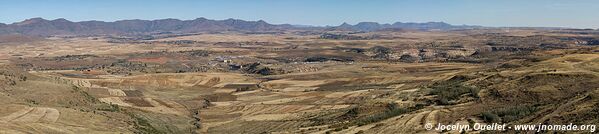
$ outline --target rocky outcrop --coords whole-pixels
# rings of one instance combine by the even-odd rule
[[[583,45],[594,46],[598,46],[599,44],[599,40],[593,39],[589,39],[591,40],[581,40],[575,41],[575,44],[578,45]]]
[[[230,70],[237,70],[241,71],[245,73],[251,74],[270,75],[276,74],[280,74],[284,71],[277,69],[275,69],[264,66],[257,62],[253,62],[255,63],[239,64],[230,64],[229,67]]]
[[[392,52],[390,48],[380,46],[376,46],[369,49],[368,50],[368,54],[366,54],[372,57],[372,58],[379,59],[389,59]]]

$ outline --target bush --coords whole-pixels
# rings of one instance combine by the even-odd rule
[[[493,110],[490,112],[483,112],[481,116],[486,122],[493,123],[500,122],[506,123],[518,120],[522,118],[532,114],[538,110],[535,106],[532,106],[523,105],[519,106],[512,106]]]
[[[496,114],[503,119],[503,122],[509,122],[517,120],[521,118],[529,115],[537,111],[538,110],[536,107],[532,106],[521,105],[523,106],[515,106],[503,108],[496,110],[495,111]]]
[[[150,121],[141,116],[138,116],[131,113],[128,114],[135,120],[134,126],[133,127],[141,133],[154,134],[165,134],[165,132],[163,132],[154,127],[150,124]]]
[[[469,90],[471,95],[473,96],[471,97],[480,98],[479,94],[480,90],[481,89],[475,88],[470,88],[470,90]]]
[[[97,110],[104,111],[114,112],[118,112],[121,111],[120,107],[118,105],[114,104],[110,103],[112,104],[107,105],[110,107],[106,108],[97,108]]]
[[[491,123],[495,123],[500,122],[501,118],[497,115],[490,112],[484,112],[481,114],[481,118],[486,122]]]
[[[462,82],[467,81],[463,79],[452,79],[434,84],[430,87],[432,88],[430,94],[435,95],[437,95],[437,103],[441,105],[451,105],[450,101],[458,100],[460,96],[464,95],[469,93],[472,97],[479,98],[478,94],[480,90],[476,88],[468,86],[463,85]]]

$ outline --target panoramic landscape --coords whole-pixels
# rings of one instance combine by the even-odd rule
[[[194,19],[161,18],[157,19],[120,19],[112,21],[88,20],[77,21],[61,18],[32,17],[12,23],[0,24],[0,118],[0,133],[18,134],[23,133],[219,133],[227,134],[292,133],[344,134],[381,133],[596,133],[595,128],[599,121],[599,30],[591,28],[538,26],[512,27],[453,24],[439,21],[385,23],[365,21],[324,26],[285,24],[274,24],[264,20],[224,19],[205,18],[194,14]],[[539,125],[577,125],[579,129],[567,130],[555,128],[538,130],[517,130],[513,127],[526,124]],[[441,125],[467,125],[469,129],[442,128]],[[506,125],[510,128],[495,129],[496,125]]]

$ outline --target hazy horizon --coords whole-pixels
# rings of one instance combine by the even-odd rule
[[[385,0],[368,2],[332,0],[278,1],[267,0],[247,1],[240,0],[218,1],[192,1],[186,0],[174,2],[159,0],[139,1],[135,0],[119,1],[114,0],[98,1],[77,1],[73,0],[51,1],[26,1],[6,0],[0,7],[0,23],[10,24],[32,18],[39,17],[50,20],[62,18],[72,21],[87,21],[94,20],[110,22],[120,20],[140,19],[147,20],[165,19],[170,18],[184,20],[190,20],[202,17],[209,19],[220,20],[231,18],[252,21],[262,20],[274,24],[310,25],[315,26],[336,26],[346,22],[350,24],[356,24],[360,22],[377,22],[381,24],[399,22],[444,22],[454,25],[473,25],[493,27],[557,27],[580,28],[599,28],[599,17],[593,13],[599,12],[599,3],[591,0],[573,0],[569,1],[557,0],[538,0],[518,1],[514,0],[488,1],[457,0],[453,1],[414,0],[400,1]]]

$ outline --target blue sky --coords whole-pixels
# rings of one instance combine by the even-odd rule
[[[220,19],[235,18],[247,20],[264,20],[270,23],[280,24],[284,23],[312,25],[338,25],[344,22],[354,24],[358,22],[367,21],[386,23],[392,23],[397,21],[406,22],[418,22],[441,21],[453,24],[462,24],[492,26],[528,26],[553,27],[599,28],[599,1],[595,0],[175,0],[27,0],[1,0],[0,5],[0,23],[12,23],[35,17],[41,17],[47,19],[63,18],[74,21],[95,20],[110,21],[126,19],[161,19],[165,18],[192,19],[203,17],[210,19]]]

